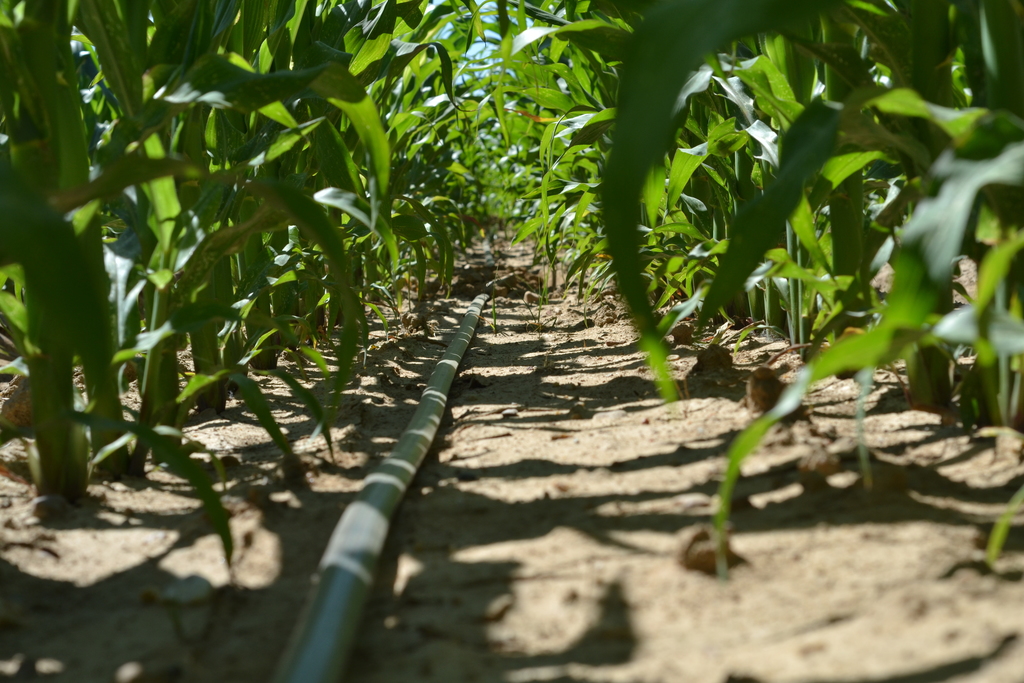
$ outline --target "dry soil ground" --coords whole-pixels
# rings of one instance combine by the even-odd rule
[[[813,388],[809,419],[777,427],[746,464],[734,500],[732,547],[742,559],[727,583],[682,565],[680,556],[714,510],[728,444],[754,417],[742,402],[747,374],[785,345],[748,337],[734,358],[734,368],[691,374],[701,344],[676,347],[672,363],[691,398],[668,406],[658,399],[630,328],[611,298],[585,307],[569,294],[538,308],[518,298],[537,280],[522,270],[519,286],[497,301],[495,328],[489,311],[461,368],[435,448],[398,515],[348,677],[359,683],[409,681],[711,682],[962,681],[1024,683],[1024,532],[1015,527],[995,571],[986,569],[979,546],[1024,476],[1017,447],[969,437],[934,414],[908,410],[897,376],[882,370],[867,404],[866,437],[875,463],[876,489],[864,491],[854,450],[856,382],[832,379]],[[276,471],[279,454],[241,404],[192,420],[187,433],[229,464],[226,497],[238,549],[230,572],[189,486],[156,469],[145,480],[97,481],[81,504],[51,521],[33,517],[29,488],[0,479],[0,676],[105,683],[127,662],[137,662],[135,681],[266,682],[307,593],[310,575],[342,510],[406,425],[429,372],[469,301],[465,296],[431,303],[424,311],[436,334],[388,338],[379,330],[332,433],[338,447],[332,459],[283,383],[265,382],[276,416],[312,470],[303,485],[285,483]],[[207,578],[217,590],[188,607],[167,602],[193,573]],[[774,366],[789,380],[800,360],[785,354]],[[23,473],[16,445],[3,450],[4,464]],[[325,395],[316,369],[305,367],[307,384]]]

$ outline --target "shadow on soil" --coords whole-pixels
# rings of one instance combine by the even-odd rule
[[[707,514],[597,514],[598,509],[611,503],[641,503],[690,493],[715,494],[720,482],[715,478],[679,491],[607,496],[558,496],[511,504],[458,488],[454,482],[554,477],[588,468],[533,458],[502,466],[459,466],[465,459],[442,464],[435,459],[424,465],[400,511],[351,670],[355,680],[380,681],[400,661],[421,661],[418,675],[428,680],[519,680],[509,675],[535,669],[546,671],[531,680],[584,682],[559,668],[574,663],[596,666],[629,663],[638,642],[630,621],[630,609],[617,582],[607,586],[592,626],[566,650],[527,656],[516,642],[494,639],[492,623],[502,618],[493,611],[510,592],[520,563],[460,562],[453,557],[463,549],[544,537],[560,526],[574,529],[605,545],[637,553],[648,552],[616,541],[616,531],[676,532],[707,520]],[[579,401],[592,411],[622,409],[628,412],[643,410],[639,403],[656,395],[652,383],[642,375],[644,361],[636,352],[623,359],[623,346],[603,347],[574,340],[548,344],[540,339],[517,342],[481,328],[463,366],[438,440],[442,443],[460,428],[451,415],[492,415],[494,429],[560,429],[552,423]],[[1024,481],[1020,476],[997,488],[978,489],[942,476],[935,467],[905,467],[906,487],[871,493],[857,487],[809,490],[758,510],[749,506],[732,515],[737,533],[836,525],[922,521],[954,526],[990,529],[990,519],[930,503],[931,497],[943,496],[965,503],[1004,504]],[[721,445],[713,447],[677,447],[610,466],[613,473],[690,464],[723,457],[736,431],[714,435]],[[1003,653],[1012,638],[989,654],[886,680],[890,683],[929,683],[976,671]],[[788,487],[800,481],[795,460],[741,480],[735,495],[739,499]],[[689,381],[691,398],[718,397],[736,400],[744,395],[744,370]],[[474,372],[503,363],[500,345],[514,345],[528,372],[501,378],[499,386]],[[883,386],[871,415],[906,411],[901,387],[894,381]],[[551,381],[571,365],[573,372],[616,373],[598,386],[574,386]],[[924,423],[916,428],[928,433],[916,446],[948,438],[958,430]],[[413,578],[398,578],[403,548],[414,555],[419,565]],[[1024,529],[1014,528],[1006,549],[1024,549]],[[527,325],[528,317],[502,316],[500,323],[505,329]],[[956,459],[976,457],[992,445],[972,444]],[[495,415],[504,407],[519,406],[514,423]],[[459,619],[433,619],[441,610],[454,610]],[[445,651],[447,664],[439,668],[436,652]],[[984,571],[974,564],[947,568]],[[508,404],[508,395],[524,397],[519,403]],[[386,661],[373,658],[382,651],[390,654]],[[1020,581],[1014,573],[1000,578]],[[586,365],[573,362],[585,354]],[[496,522],[514,518],[515,524]]]

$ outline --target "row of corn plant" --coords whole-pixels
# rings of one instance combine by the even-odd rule
[[[230,390],[242,397],[283,453],[286,471],[299,466],[289,443],[275,423],[253,374],[275,374],[287,383],[317,422],[316,435],[329,436],[357,348],[367,346],[367,313],[389,321],[405,296],[425,296],[430,278],[450,282],[455,249],[469,240],[463,216],[490,209],[488,194],[459,157],[472,157],[482,103],[462,57],[478,35],[476,13],[419,1],[139,0],[2,0],[0,12],[0,321],[13,358],[3,372],[30,376],[32,429],[3,428],[4,440],[28,436],[31,473],[40,493],[79,498],[97,467],[115,476],[143,474],[152,460],[193,483],[231,555],[226,519],[208,477],[189,456],[181,428],[193,408],[223,410]],[[332,389],[325,404],[276,364],[282,353],[319,370]],[[136,369],[141,408],[130,415],[123,406],[127,369]],[[74,387],[76,368],[84,375],[85,392]],[[194,366],[183,367],[180,359],[187,348]],[[320,351],[331,346],[335,366]]]
[[[3,0],[0,33],[4,227],[0,250],[0,314],[21,359],[9,367],[33,377],[34,469],[39,490],[80,496],[92,466],[140,474],[150,456],[186,471],[180,428],[192,407],[222,409],[227,390],[239,391],[287,456],[291,453],[248,373],[276,373],[279,354],[292,353],[317,365],[335,389],[326,407],[290,382],[328,435],[351,361],[366,338],[366,312],[385,319],[410,291],[423,296],[429,274],[450,279],[454,253],[478,232],[469,214],[501,214],[549,265],[562,260],[583,295],[616,277],[666,398],[675,398],[662,337],[681,316],[769,329],[805,349],[811,365],[790,396],[734,443],[719,522],[728,516],[728,496],[742,460],[770,424],[794,406],[808,380],[905,359],[913,405],[959,413],[966,428],[1024,430],[1018,218],[1021,214],[1019,146],[1024,134],[1024,49],[1017,0],[691,0],[456,4],[223,0],[52,0],[20,3]],[[980,263],[979,289],[969,306],[953,310],[955,263],[965,255]],[[125,363],[138,365],[140,413],[124,421],[120,401]],[[884,301],[869,283],[886,262],[896,269],[892,293]],[[194,363],[184,387],[177,353],[188,344]],[[338,368],[332,374],[317,348],[335,342]],[[76,365],[85,373],[86,395],[78,397],[71,380]]]
[[[515,198],[506,205],[520,218],[518,238],[534,238],[543,261],[565,260],[582,294],[616,276],[667,399],[675,398],[662,337],[681,316],[696,314],[701,325],[724,319],[770,329],[806,349],[810,365],[789,396],[733,443],[718,521],[724,523],[741,461],[773,423],[795,408],[810,381],[853,370],[868,385],[873,368],[904,359],[912,406],[959,414],[965,429],[1024,437],[1022,284],[1020,267],[1024,122],[1024,8],[1015,0],[667,0],[659,3],[557,2],[493,6],[495,111],[506,139]],[[953,281],[958,261],[967,256],[979,263],[979,285],[974,298]],[[886,263],[895,269],[892,292],[884,299],[869,283]],[[990,559],[997,555],[1010,514],[991,538]],[[970,302],[954,310],[955,290]],[[839,334],[856,327],[864,334]]]

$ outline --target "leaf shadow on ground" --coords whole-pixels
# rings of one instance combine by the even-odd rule
[[[594,597],[591,622],[573,640],[553,651],[539,652],[501,634],[502,607],[521,583],[545,578],[524,576],[525,563],[462,559],[473,549],[530,543],[566,528],[583,535],[612,551],[639,554],[652,552],[622,539],[630,532],[675,534],[709,519],[708,508],[689,511],[661,504],[692,494],[714,495],[718,489],[723,456],[737,429],[713,430],[687,443],[647,449],[644,454],[604,467],[529,456],[503,465],[476,464],[473,455],[429,461],[420,472],[399,514],[352,667],[356,681],[378,681],[389,671],[417,672],[425,680],[515,680],[586,681],[592,679],[568,666],[611,667],[630,663],[638,643],[623,586],[613,579]],[[507,362],[511,341],[497,332],[481,330],[461,370],[434,454],[467,442],[463,433],[468,425],[492,430],[477,440],[486,454],[500,451],[503,441],[527,432],[551,432],[553,441],[603,429],[602,424],[566,422],[566,416],[579,402],[595,413],[617,410],[629,418],[645,414],[655,393],[640,355],[627,345],[598,346],[575,340],[538,338],[515,344],[521,370],[489,382],[486,371]],[[757,507],[739,506],[733,516],[736,534],[805,529],[824,523],[837,526],[926,522],[952,527],[990,529],[992,514],[968,511],[970,505],[1002,506],[1024,480],[1022,474],[995,488],[979,489],[941,474],[938,466],[905,466],[906,486],[893,491],[868,492],[854,485],[802,491],[795,459],[742,478],[736,492],[737,499],[796,490]],[[716,463],[702,480],[679,489],[607,494],[561,491],[554,484],[543,497],[508,502],[486,494],[488,482],[547,479],[556,482],[567,474],[622,474]],[[746,365],[732,371],[694,378],[689,384],[691,398],[737,400],[743,396]],[[1012,637],[991,652],[890,679],[895,683],[924,683],[978,670],[1007,651]],[[868,416],[883,417],[906,411],[902,389],[894,379],[877,387]],[[953,430],[925,420],[910,427],[924,434],[916,448],[952,437]],[[941,464],[981,457],[992,445],[973,443]],[[1006,549],[1024,550],[1024,529],[1013,528]],[[589,383],[567,384],[560,377],[567,374],[605,376]],[[516,327],[529,323],[528,316],[502,315],[501,326]],[[977,564],[965,561],[943,568],[950,574],[962,569],[982,571]],[[374,658],[382,651],[408,660],[408,666]],[[879,452],[898,468],[899,447]],[[928,496],[953,499],[955,506],[943,508]],[[819,400],[825,411],[850,400]],[[567,559],[566,574],[587,573]],[[515,407],[516,416],[503,420],[500,410]],[[690,368],[694,354],[685,349],[680,355]],[[996,576],[1013,581],[1021,579],[1014,571]],[[410,577],[402,572],[410,561],[416,565]],[[857,462],[847,460],[847,470],[857,470]],[[852,417],[829,414],[833,421]]]

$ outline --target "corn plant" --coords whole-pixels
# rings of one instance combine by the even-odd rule
[[[498,87],[504,102],[503,134],[514,131],[508,160],[515,164],[519,206],[527,211],[517,236],[534,238],[546,259],[566,258],[582,293],[615,275],[667,399],[675,397],[661,338],[681,316],[698,313],[701,325],[723,317],[771,329],[806,349],[812,366],[784,401],[733,443],[718,521],[724,523],[740,462],[771,424],[795,408],[809,381],[837,373],[870,369],[904,358],[911,405],[949,413],[957,402],[965,428],[1022,430],[1019,266],[1020,166],[1017,156],[1024,94],[1021,8],[1015,0],[675,1],[650,4],[553,3],[512,12],[499,5],[492,26],[503,39]],[[964,255],[981,263],[978,297],[953,311],[955,262]],[[892,294],[884,301],[868,284],[887,261],[896,268]],[[954,358],[974,357],[962,379],[954,375]],[[509,73],[516,75],[515,101],[508,96]],[[836,341],[850,326],[868,330]]]
[[[366,345],[366,308],[384,315],[374,302],[386,295],[399,302],[410,288],[423,297],[430,274],[450,281],[456,241],[465,242],[460,216],[486,207],[482,189],[445,169],[460,168],[459,149],[473,140],[472,93],[456,82],[452,59],[470,46],[471,18],[424,2],[268,2],[249,0],[52,0],[26,3],[0,2],[0,206],[6,209],[0,232],[0,314],[17,359],[6,370],[30,375],[32,386],[32,472],[40,492],[81,497],[95,466],[115,475],[142,475],[150,458],[188,478],[196,486],[231,557],[225,516],[205,474],[189,458],[180,430],[192,408],[223,410],[229,390],[243,398],[285,455],[285,470],[298,464],[250,374],[274,374],[286,381],[317,421],[316,435],[328,436],[358,345]],[[327,406],[276,365],[282,352],[318,367],[333,389]],[[126,421],[120,399],[126,363],[137,365],[141,410]],[[76,366],[84,372],[86,392],[79,397],[72,381]],[[179,350],[190,349],[194,368],[180,367]],[[320,350],[332,345],[337,366],[331,370]]]

